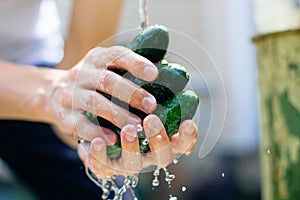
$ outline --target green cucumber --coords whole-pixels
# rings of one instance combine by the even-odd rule
[[[168,137],[170,137],[177,133],[179,127],[181,122],[188,119],[192,119],[194,116],[198,107],[199,103],[199,99],[197,95],[194,91],[188,90],[184,91],[181,91],[176,94],[173,98],[168,100],[165,102],[155,110],[153,114],[157,115],[163,123],[167,133]],[[139,135],[140,141],[139,139],[140,148],[140,152],[143,153],[147,152],[150,149],[148,144],[143,144],[143,142],[146,137],[144,132],[143,132]]]
[[[169,36],[167,28],[161,25],[151,25],[140,32],[133,40],[128,43],[127,47],[136,53],[150,60],[151,62],[156,63],[162,60],[166,54],[169,42]]]
[[[198,107],[199,103],[199,99],[195,92],[190,90],[182,91],[177,93],[173,98],[166,101],[153,112],[156,114],[164,124],[168,137],[170,137],[177,133],[180,123],[188,119],[192,119]],[[92,122],[99,125],[110,129],[114,131],[119,135],[120,135],[120,129],[114,125],[110,122],[100,117],[96,117],[88,112],[84,112],[85,116]],[[107,147],[107,155],[111,158],[117,158],[121,156],[122,149],[121,148],[121,141],[119,136],[119,138],[116,144]],[[143,153],[147,152],[149,149],[149,144],[143,144],[144,139],[146,138],[144,133],[142,132],[139,136],[140,152]]]
[[[189,74],[184,66],[174,63],[168,63],[164,64],[156,64],[158,71],[158,75],[157,79],[152,82],[142,81],[144,80],[139,79],[128,73],[123,76],[128,79],[137,85],[140,86],[146,90],[154,96],[159,104],[160,104],[171,98],[178,92],[183,90],[186,86],[189,80]]]
[[[177,133],[180,123],[188,119],[192,119],[198,107],[199,103],[199,99],[195,92],[190,90],[186,90],[188,91],[182,91],[178,93],[171,99],[167,101],[157,108],[154,112],[155,116],[156,114],[164,124],[164,126],[169,137]]]
[[[124,71],[115,71],[120,75],[145,89],[155,97],[159,105],[154,112],[161,120],[164,124],[167,133],[169,137],[177,133],[180,123],[187,119],[192,119],[196,111],[199,104],[199,97],[192,91],[183,91],[189,80],[189,75],[186,69],[181,65],[173,63],[168,63],[164,59],[169,43],[169,35],[166,27],[159,25],[154,25],[146,28],[137,35],[127,46],[131,50],[155,63],[158,69],[158,76],[156,80],[152,82],[143,81]],[[88,112],[84,112],[84,115],[92,122],[97,125],[110,129],[118,134],[118,139],[117,143],[111,146],[107,146],[107,155],[111,158],[119,158],[122,152],[120,136],[121,129],[117,127],[107,120],[98,116],[95,116]],[[126,104],[113,96],[97,91],[114,103],[124,108],[129,108],[129,111],[137,115],[143,120],[147,115],[147,114]],[[146,137],[143,131],[139,133],[139,138],[140,152],[145,153],[150,149],[148,144],[144,144]],[[161,65],[157,63],[161,61]]]

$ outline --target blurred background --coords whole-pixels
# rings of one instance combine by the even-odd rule
[[[179,62],[184,65],[190,70],[192,78],[190,86],[199,94],[201,102],[199,112],[195,119],[199,126],[199,138],[195,149],[189,157],[181,157],[179,163],[169,167],[170,172],[174,173],[176,177],[170,189],[164,182],[161,175],[161,186],[153,191],[151,183],[153,178],[152,173],[141,173],[138,191],[142,199],[148,200],[153,199],[168,199],[169,193],[181,199],[190,200],[216,200],[260,199],[260,172],[258,152],[259,140],[255,50],[251,39],[255,36],[253,0],[226,0],[222,1],[214,0],[207,1],[201,0],[149,0],[147,8],[151,24],[160,24],[169,28],[171,36],[170,41],[170,50],[167,59],[173,62]],[[4,163],[0,164],[0,199],[33,199],[27,189],[9,172]],[[117,36],[115,38],[115,44],[122,45],[129,41],[129,36],[126,31],[137,29],[139,24],[138,1],[124,0],[124,7]],[[69,13],[71,5],[71,0],[57,1],[62,20],[62,31],[67,31]],[[16,189],[22,198],[15,194]]]

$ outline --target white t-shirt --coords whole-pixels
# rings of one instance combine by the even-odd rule
[[[3,60],[25,64],[56,63],[60,61],[63,55],[63,38],[60,29],[60,25],[58,13],[55,2],[54,0],[0,0],[0,59]]]

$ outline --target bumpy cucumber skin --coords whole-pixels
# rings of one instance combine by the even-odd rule
[[[185,90],[187,91],[182,91],[177,93],[173,98],[167,101],[161,106],[158,107],[154,112],[161,120],[164,124],[164,126],[169,137],[170,137],[177,133],[180,123],[188,119],[192,119],[198,107],[199,103],[199,99],[195,92],[190,90]]]
[[[189,80],[189,74],[184,66],[174,63],[168,63],[164,64],[156,64],[156,66],[158,70],[158,76],[156,80],[152,82],[148,82],[137,78],[127,73],[124,77],[130,80],[137,85],[141,86],[143,88],[153,95],[156,99],[159,104],[160,104],[171,98],[178,92],[183,90],[186,86]]]
[[[153,25],[146,28],[135,37],[132,41],[128,43],[127,47],[136,53],[150,60],[151,62],[156,63],[162,60],[166,54],[169,43],[169,34],[166,27],[165,27],[161,25]]]

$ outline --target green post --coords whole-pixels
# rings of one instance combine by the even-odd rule
[[[300,30],[290,30],[259,36],[254,38],[257,51],[259,93],[260,107],[261,137],[261,144],[260,148],[262,176],[262,194],[263,200],[300,200]]]

